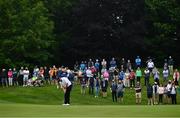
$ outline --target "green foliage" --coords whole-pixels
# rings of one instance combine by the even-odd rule
[[[177,0],[145,0],[146,6],[146,17],[148,32],[146,36],[147,40],[150,40],[145,42],[150,42],[150,43],[149,47],[153,49],[150,52],[155,55],[157,55],[161,54],[159,60],[161,60],[169,55],[172,55],[178,59],[179,55],[180,54],[176,53],[179,49],[178,43],[179,41],[179,37],[180,31],[179,33],[180,21],[180,12],[177,12],[180,10],[180,6]]]
[[[109,58],[112,56],[120,57],[128,55],[129,56],[133,57],[142,49],[143,45],[143,40],[145,32],[144,29],[144,22],[144,10],[141,9],[144,8],[144,0],[135,1],[137,0],[130,0],[126,1],[122,0],[105,0],[101,1],[97,0],[89,1],[91,0],[84,0],[77,3],[72,10],[72,15],[65,20],[71,21],[72,26],[69,26],[69,31],[71,35],[70,40],[65,40],[64,43],[62,50],[61,48],[62,55],[64,59],[69,58],[70,62],[73,62],[74,60],[78,60],[90,58],[102,58],[106,57]]]
[[[0,3],[0,8],[1,14],[0,19],[0,39],[1,43],[0,44],[1,48],[0,52],[5,60],[1,60],[1,64],[5,65],[22,64],[29,64],[27,63],[36,64],[40,64],[44,63],[48,61],[48,58],[51,58],[52,56],[48,50],[51,48],[53,40],[53,32],[52,32],[54,27],[53,23],[48,17],[48,11],[45,7],[43,3],[44,2],[33,0],[34,1],[20,0],[2,0]]]
[[[178,53],[180,49],[180,39],[180,2],[177,0],[101,0],[103,1],[95,0],[92,1],[88,0],[0,0],[0,65],[5,66],[28,65],[34,65],[53,64],[63,64],[61,63],[71,64],[78,60],[90,58],[101,58],[114,56],[119,58],[124,57],[133,58],[138,55],[142,57],[153,56],[158,58],[156,62],[160,62],[169,55],[172,55],[176,62],[178,63],[180,59],[180,54]]]

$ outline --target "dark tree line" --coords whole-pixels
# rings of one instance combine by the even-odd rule
[[[77,60],[92,58],[108,58],[115,57],[119,59],[123,57],[131,59],[135,58],[138,55],[144,58],[150,56],[155,57],[157,62],[163,62],[164,59],[170,55],[175,58],[176,64],[180,63],[179,47],[180,37],[180,2],[177,0],[29,0],[31,1],[23,0],[0,0],[0,64],[3,66],[9,65],[10,66],[21,65],[25,64],[26,65],[63,64],[72,65]]]

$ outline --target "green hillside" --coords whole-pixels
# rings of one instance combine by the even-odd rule
[[[42,87],[14,87],[4,88],[0,88],[0,103],[20,103],[33,104],[52,105],[59,105],[63,103],[63,94],[62,90],[56,88],[56,86],[46,86]],[[74,105],[120,105],[118,104],[127,105],[135,105],[135,93],[134,89],[127,88],[125,89],[124,98],[124,102],[122,103],[114,103],[112,102],[110,90],[108,88],[108,97],[106,98],[102,98],[101,96],[97,98],[96,98],[93,96],[88,94],[88,87],[86,90],[86,95],[84,96],[80,94],[80,87],[79,85],[75,85],[72,90],[71,95],[71,104]],[[146,88],[144,85],[142,92],[142,105],[146,105],[147,103]],[[180,104],[180,96],[178,93],[177,100],[178,104]]]

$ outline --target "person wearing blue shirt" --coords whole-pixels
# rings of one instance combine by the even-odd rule
[[[140,67],[141,65],[141,59],[138,55],[136,59],[135,58],[136,67]]]
[[[80,70],[83,70],[84,71],[86,67],[85,63],[82,61],[80,65]]]
[[[118,67],[117,66],[115,59],[116,58],[112,58],[112,60],[110,62],[110,67],[114,68]]]
[[[63,66],[58,74],[60,75],[58,75],[60,78],[65,77],[67,77],[68,74],[66,68],[64,67]]]
[[[121,70],[121,72],[119,74],[119,80],[122,80],[123,82],[125,75],[125,74],[123,70]]]
[[[100,64],[98,59],[96,59],[95,65],[94,65],[97,71],[98,73],[100,69]]]
[[[116,94],[117,90],[117,84],[113,79],[112,81],[111,87],[110,90],[111,88],[112,98],[113,102],[117,102],[117,92]]]
[[[60,85],[59,83],[61,78],[66,77],[67,77],[67,73],[66,68],[62,66],[62,67],[58,69],[57,74],[57,89],[59,89]]]

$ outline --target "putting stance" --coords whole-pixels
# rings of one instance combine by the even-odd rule
[[[70,94],[72,86],[72,84],[67,77],[64,77],[60,78],[61,89],[62,88],[64,92],[64,104],[62,105],[70,105]]]

